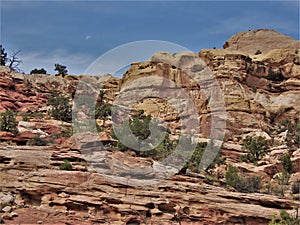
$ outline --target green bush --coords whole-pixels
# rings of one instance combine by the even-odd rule
[[[70,161],[66,159],[65,158],[64,163],[62,163],[59,167],[60,170],[66,170],[71,171],[72,170],[72,166],[70,162],[68,162]]]
[[[27,145],[32,146],[47,146],[49,142],[49,141],[44,138],[43,138],[38,135],[35,136],[35,137],[27,142]]]
[[[274,215],[269,223],[269,225],[298,225],[300,224],[300,220],[297,218],[292,216],[285,210],[281,210],[280,215],[281,218],[278,221]],[[296,215],[299,213],[295,212],[295,216]]]
[[[261,178],[258,176],[253,176],[245,177],[239,176],[237,168],[230,165],[229,166],[225,175],[227,185],[228,185],[236,189],[237,191],[245,193],[249,193],[258,192],[261,188]]]
[[[154,159],[159,161],[166,158],[170,153],[172,153],[176,146],[177,141],[175,140],[170,140],[169,135],[168,133],[167,133],[163,141],[155,148],[151,150],[143,152],[140,153],[141,156],[147,157],[151,157]]]
[[[236,187],[238,182],[239,182],[239,180],[238,169],[235,167],[231,165],[229,165],[227,171],[225,175],[227,185],[231,186],[232,187]]]
[[[146,115],[148,116],[143,115],[139,115],[137,116],[133,116],[133,118],[130,122],[130,128],[133,134],[140,140],[145,140],[150,134],[150,132],[149,125],[152,118],[151,115]]]
[[[262,54],[262,51],[258,50],[255,52],[255,56],[256,55]]]
[[[291,176],[287,171],[283,170],[280,174],[276,175],[275,179],[276,179],[278,184],[279,184],[281,189],[280,192],[281,190],[281,195],[284,196],[286,188],[286,185],[288,185],[290,177]]]
[[[30,74],[47,74],[47,71],[43,68],[39,69],[35,68],[36,69],[31,70]]]
[[[181,148],[183,149],[178,149],[176,157],[180,160],[187,162],[184,167],[183,170],[189,169],[194,172],[199,172],[199,165],[202,159],[202,157],[206,148],[214,148],[212,140],[210,143],[192,143],[191,138],[187,136],[188,137],[181,137],[181,145],[177,147]],[[138,114],[134,115],[129,121],[129,126],[132,134],[126,134],[124,125],[124,132],[122,132],[122,125],[118,127],[120,135],[124,133],[124,136],[122,138],[126,144],[126,140],[131,140],[133,134],[138,140],[144,140],[148,138],[151,133],[150,132],[149,125],[152,120],[151,115],[144,115],[144,112],[141,110]],[[156,160],[160,160],[164,159],[174,151],[178,144],[178,140],[170,140],[168,132],[164,132],[165,136],[161,143],[153,149],[146,151],[136,151],[136,154],[143,157],[150,157]],[[223,161],[220,156],[220,151],[217,155],[207,169],[214,167],[217,164],[221,164]],[[115,147],[122,151],[131,150],[121,142],[117,142],[114,146]],[[196,147],[192,155],[188,153],[184,146],[191,146]],[[114,139],[118,139],[118,138],[112,129],[111,135]],[[158,126],[157,129],[165,129]],[[151,138],[157,138],[154,134]]]
[[[16,120],[16,113],[10,110],[5,111],[5,112],[0,114],[0,119],[1,117],[0,124],[0,130],[3,131],[12,132],[10,133],[18,134],[17,124],[18,126],[18,124]]]
[[[61,130],[61,134],[60,136],[64,138],[70,138],[73,134],[73,128],[71,127],[62,126],[60,130]]]
[[[263,157],[269,150],[269,146],[267,141],[264,137],[258,136],[252,137],[248,136],[243,142],[243,149],[248,153],[241,158],[244,161],[251,161],[249,162],[255,163]]]
[[[300,192],[300,181],[297,181],[293,183],[292,188],[292,193],[295,194],[299,194]]]
[[[249,193],[258,192],[261,188],[261,178],[258,176],[252,176],[248,177],[239,177],[239,179],[236,185],[235,189],[239,191],[240,192]]]
[[[104,119],[111,115],[111,105],[107,103],[104,103],[104,104],[96,106],[95,111],[95,118],[98,119]]]
[[[136,115],[132,116],[132,119],[129,119],[129,126],[132,133],[130,134],[125,134],[125,131],[120,133],[124,133],[124,136],[121,138],[128,138],[129,141],[132,137],[132,134],[133,134],[137,139],[141,140],[145,140],[150,134],[149,124],[152,118],[151,115],[143,115],[143,112],[142,112],[138,115]],[[129,150],[129,148],[122,143],[120,142],[118,142],[116,147],[123,151],[125,150]],[[112,129],[112,131],[111,135],[114,139],[118,139],[116,135]],[[118,129],[122,130],[124,125],[124,131],[125,129],[125,124],[122,125],[118,127]],[[138,151],[138,152],[135,153],[142,154],[144,153],[142,152]],[[149,153],[145,153],[145,154],[149,155],[151,153],[147,152]]]
[[[0,47],[0,66],[5,66],[8,59],[7,57],[7,53],[3,47],[2,46],[1,44]]]
[[[72,120],[72,107],[70,103],[69,102],[70,98],[61,94],[55,93],[54,93],[49,97],[48,102],[48,104],[52,106],[52,107],[49,112],[51,116],[57,120],[59,120],[67,122],[71,122]]]
[[[283,166],[283,171],[284,169],[287,173],[291,174],[293,171],[293,164],[289,155],[288,154],[284,155],[284,156],[280,158],[280,160]]]
[[[286,119],[279,122],[279,126],[278,133],[280,133],[286,130],[288,130],[287,137],[287,145],[290,147],[294,147],[294,149],[296,149],[300,147],[300,124],[294,123],[293,123],[288,119]]]
[[[187,168],[194,172],[200,172],[199,169],[199,165],[203,157],[203,155],[206,149],[211,150],[213,150],[213,141],[208,142],[210,143],[203,142],[197,143],[196,147],[191,158],[189,160],[187,164]],[[207,170],[212,168],[216,166],[214,165],[219,165],[223,163],[223,159],[221,157],[220,151],[218,151],[218,153],[216,156],[206,169]]]

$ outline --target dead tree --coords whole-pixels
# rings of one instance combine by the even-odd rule
[[[20,70],[18,66],[19,66],[22,62],[18,57],[17,55],[22,51],[20,50],[16,52],[14,51],[10,58],[8,59],[9,61],[8,67],[12,70],[14,71],[18,71]]]

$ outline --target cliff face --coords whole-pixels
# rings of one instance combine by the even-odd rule
[[[198,174],[188,171],[184,174],[179,174],[155,184],[148,186],[127,181],[115,182],[115,176],[130,172],[150,180],[156,175],[166,172],[160,164],[152,159],[138,157],[132,152],[122,152],[110,147],[105,148],[96,165],[110,176],[104,176],[95,172],[82,153],[79,144],[88,146],[86,150],[93,152],[97,146],[98,141],[93,135],[86,133],[77,134],[70,138],[62,137],[56,138],[72,125],[51,119],[46,113],[49,108],[47,103],[50,93],[55,90],[73,96],[79,81],[83,77],[68,76],[64,78],[52,75],[27,75],[11,72],[1,67],[0,80],[0,111],[11,109],[20,113],[17,117],[19,134],[15,135],[8,132],[0,132],[0,180],[0,216],[5,222],[22,223],[69,223],[84,224],[88,223],[127,224],[267,224],[273,215],[279,216],[282,207],[291,213],[300,205],[299,196],[291,197],[291,185],[300,179],[300,151],[293,137],[288,136],[288,129],[279,124],[287,119],[293,124],[300,123],[300,57],[299,42],[275,32],[267,30],[258,30],[235,35],[226,42],[225,49],[202,50],[198,53],[185,52],[176,54],[164,53],[157,53],[147,62],[133,63],[121,80],[108,75],[101,77],[89,77],[94,85],[99,85],[105,92],[104,102],[133,107],[162,120],[171,132],[171,138],[178,139],[182,134],[198,132],[196,136],[197,140],[219,139],[225,135],[221,151],[224,163],[210,170],[210,174]],[[244,194],[226,186],[225,172],[229,164],[233,165],[244,175],[258,175],[264,181],[260,193]],[[242,147],[242,141],[247,135],[265,137],[270,144],[270,152],[255,164],[240,162],[239,157],[245,153]],[[278,197],[270,190],[272,186],[278,187],[276,177],[283,167],[280,158],[289,153],[293,167],[289,181],[284,186],[286,192],[284,196]],[[98,121],[101,126],[100,138],[103,142],[113,140],[109,135],[111,119],[109,115],[105,120]],[[37,135],[53,142],[46,146],[24,146],[27,141],[32,139]],[[66,159],[72,164],[73,171],[59,170]],[[24,113],[33,113],[27,122],[24,118]],[[33,117],[34,113],[42,114],[37,118]],[[262,54],[253,54],[260,49]],[[78,139],[84,142],[78,144]]]
[[[21,223],[34,224],[40,221],[46,224],[88,224],[92,223],[115,224],[168,224],[179,224],[179,221],[185,224],[240,224],[244,223],[251,224],[267,224],[272,215],[277,215],[283,205],[289,212],[293,212],[293,204],[300,203],[265,194],[245,194],[231,191],[208,183],[202,176],[192,177],[177,175],[169,180],[163,181],[157,185],[145,187],[133,187],[129,185],[115,183],[95,172],[86,170],[87,164],[78,161],[81,157],[79,150],[58,147],[0,146],[0,163],[1,192],[7,193],[4,198],[10,200],[4,204],[12,207],[8,213],[0,214],[8,223]],[[58,170],[58,166],[66,157],[73,163],[74,171],[68,171]],[[130,159],[129,155],[123,154],[119,157],[117,152],[111,152],[110,154],[115,160],[119,158]],[[135,158],[132,162],[138,166],[144,162]]]
[[[227,40],[223,46],[224,49],[231,50],[238,50],[248,54],[255,54],[258,50],[265,54],[274,49],[290,49],[294,50],[299,49],[300,41],[292,38],[283,34],[281,34],[274,30],[264,29],[258,29],[260,30],[255,30],[244,32],[239,33],[234,35],[228,40]]]
[[[244,134],[254,129],[258,129],[264,131],[269,131],[275,123],[288,118],[295,122],[299,122],[299,107],[298,103],[300,99],[299,84],[299,71],[300,67],[299,60],[299,54],[292,50],[281,50],[277,49],[269,52],[269,54],[250,57],[244,53],[240,52],[224,50],[203,50],[198,54],[210,67],[219,81],[222,85],[222,92],[224,93],[226,105],[226,110],[228,114],[227,127],[228,134],[227,138],[234,140],[236,134]]]
[[[190,53],[181,53],[175,56],[167,53],[158,53],[152,57],[152,61],[143,63],[135,63],[125,75],[122,80],[120,87],[122,96],[127,96],[127,101],[132,101],[133,96],[129,93],[135,93],[139,90],[144,90],[144,97],[142,102],[138,104],[138,108],[143,108],[153,115],[161,116],[171,124],[170,126],[178,130],[178,114],[175,113],[170,104],[162,103],[158,96],[152,97],[156,86],[165,87],[169,91],[163,80],[152,78],[146,82],[133,86],[126,85],[136,80],[155,76],[167,79],[186,92],[195,104],[199,115],[200,124],[210,124],[210,118],[212,111],[208,106],[212,104],[219,104],[219,99],[211,94],[209,96],[205,93],[206,89],[213,93],[221,91],[224,101],[224,108],[228,117],[226,124],[226,140],[231,140],[238,141],[241,135],[254,130],[265,131],[269,132],[275,123],[288,118],[295,122],[299,121],[300,82],[299,80],[300,68],[299,59],[300,55],[293,50],[281,50],[277,49],[271,51],[265,55],[253,56],[253,58],[243,52],[224,50],[202,50],[199,54],[200,58],[207,64],[212,74],[213,78],[205,78],[207,69],[204,65],[200,65],[201,71],[196,75],[192,73],[189,74],[187,70],[176,67],[187,58],[191,61],[195,60],[198,56]],[[199,85],[193,77],[202,77],[203,81],[215,78],[219,86],[214,89]],[[209,135],[210,129],[206,126],[201,126],[201,133],[204,137]],[[154,94],[165,96],[162,92]],[[125,98],[123,103],[127,104]]]

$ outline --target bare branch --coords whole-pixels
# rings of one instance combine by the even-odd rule
[[[8,65],[11,70],[18,71],[20,70],[18,66],[22,63],[23,63],[22,60],[19,59],[17,55],[22,51],[20,50],[19,49],[16,53],[15,50],[9,59],[9,65]]]

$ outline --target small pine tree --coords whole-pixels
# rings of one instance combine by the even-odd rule
[[[5,112],[0,114],[1,121],[0,122],[0,130],[10,132],[15,134],[19,133],[18,132],[17,126],[18,124],[16,120],[16,115],[13,111],[9,110],[8,110]]]
[[[72,120],[72,107],[70,103],[69,102],[69,97],[63,95],[57,94],[59,93],[54,93],[53,95],[49,97],[48,102],[48,104],[52,106],[51,110],[49,112],[51,116],[57,120],[59,120],[67,122],[71,122]]]
[[[244,140],[243,145],[243,149],[246,150],[247,153],[245,157],[246,161],[254,162],[254,163],[261,159],[268,151],[269,146],[267,140],[263,137],[259,136],[255,137],[251,137],[249,136]]]
[[[239,180],[238,169],[235,167],[231,165],[229,165],[227,171],[225,175],[226,181],[227,184],[232,187],[236,187],[238,182],[239,182]]]
[[[3,49],[2,45],[0,45],[0,66],[5,66],[6,65],[7,57],[7,52],[6,54],[4,47]]]
[[[62,75],[63,76],[67,75],[68,71],[66,68],[68,67],[59,64],[55,64],[55,69],[54,70],[58,72],[58,75]]]
[[[284,155],[284,156],[280,158],[280,160],[283,166],[283,170],[290,174],[293,172],[293,164],[289,155],[288,154]]]

